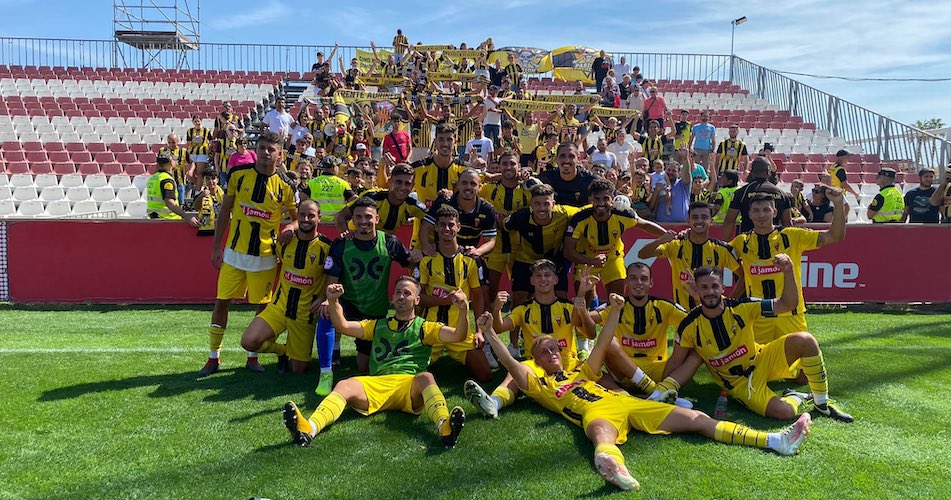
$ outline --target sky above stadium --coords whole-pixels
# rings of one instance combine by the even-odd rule
[[[585,45],[610,51],[730,54],[731,20],[746,15],[750,21],[736,28],[735,52],[739,56],[775,70],[861,78],[951,78],[951,1],[872,0],[859,2],[803,0],[741,2],[718,0],[627,3],[565,0],[509,0],[496,3],[498,9],[490,10],[477,3],[449,2],[337,2],[328,13],[323,7],[331,2],[245,1],[205,0],[201,2],[202,41],[226,43],[265,43],[365,45],[371,40],[388,46],[397,27],[402,28],[412,42],[477,44],[491,35],[496,46],[526,46],[550,49],[567,45]],[[81,2],[58,0],[0,0],[0,36],[111,39],[112,1]],[[905,122],[938,117],[951,124],[951,82],[898,82],[848,81],[792,76],[800,81]]]

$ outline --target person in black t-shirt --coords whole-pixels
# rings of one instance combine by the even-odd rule
[[[758,157],[752,163],[750,170],[751,181],[735,192],[724,221],[724,241],[730,241],[736,234],[736,221],[738,216],[743,217],[739,226],[739,232],[746,232],[754,229],[749,213],[750,204],[749,197],[752,193],[760,192],[769,194],[775,198],[775,204],[777,211],[777,215],[774,221],[774,225],[791,226],[790,197],[776,186],[767,180],[770,174],[770,165],[764,158]]]
[[[904,212],[900,222],[923,223],[939,223],[939,212],[938,207],[932,204],[931,199],[936,189],[933,185],[935,176],[934,170],[929,168],[924,168],[919,171],[919,186],[911,190],[904,195],[905,205]]]
[[[812,192],[812,198],[809,204],[811,215],[810,222],[817,223],[829,223],[832,221],[834,208],[826,196],[827,186],[820,184],[813,187]]]
[[[555,200],[557,204],[579,207],[588,203],[590,185],[595,180],[596,176],[586,169],[579,167],[578,153],[577,146],[573,143],[563,143],[558,146],[555,162],[558,168],[545,171],[538,176],[541,183],[551,185],[555,192]]]
[[[598,57],[593,61],[591,70],[596,86],[596,90],[599,94],[602,89],[602,82],[612,65],[604,50],[601,50]]]
[[[420,228],[419,237],[423,253],[427,255],[435,255],[435,247],[431,236],[436,224],[436,211],[444,204],[452,207],[459,212],[460,231],[457,236],[457,240],[463,252],[469,256],[480,260],[494,248],[497,231],[497,220],[496,209],[488,202],[478,195],[481,188],[480,176],[477,171],[470,169],[461,173],[455,187],[457,191],[449,198],[440,195],[434,200]]]

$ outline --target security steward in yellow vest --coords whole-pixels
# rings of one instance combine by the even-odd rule
[[[199,223],[196,217],[188,215],[177,203],[178,195],[175,181],[169,171],[172,163],[170,157],[160,154],[157,158],[157,166],[156,173],[151,176],[146,184],[147,198],[147,214],[150,219],[181,220],[185,219],[192,227],[198,227]]]
[[[337,175],[340,159],[333,156],[326,156],[317,164],[321,175],[315,175],[309,182],[311,198],[319,203],[321,214],[321,222],[332,222],[337,213],[347,206],[349,201],[356,197],[348,182]]]
[[[875,223],[899,222],[903,214],[905,206],[903,194],[894,184],[896,175],[896,170],[889,168],[883,168],[879,170],[877,177],[877,183],[880,188],[880,193],[876,195],[867,211],[867,217]]]

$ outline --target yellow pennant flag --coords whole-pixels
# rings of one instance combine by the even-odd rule
[[[637,110],[631,109],[612,108],[596,106],[589,111],[593,115],[600,116],[617,117],[638,115],[641,113]]]
[[[549,112],[556,111],[561,105],[561,103],[553,102],[545,102],[526,100],[512,100],[506,99],[501,102],[501,108],[513,111],[542,111]]]
[[[339,99],[346,103],[359,102],[372,102],[389,101],[395,103],[401,99],[401,94],[396,93],[376,92],[371,92],[352,90],[347,90],[341,89],[334,92],[334,97]]]
[[[547,95],[539,95],[535,96],[535,100],[547,102],[555,102],[567,104],[586,105],[598,101],[598,96],[587,94],[583,94],[579,95],[575,94],[549,94]]]

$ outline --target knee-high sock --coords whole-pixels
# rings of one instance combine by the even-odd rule
[[[821,405],[826,403],[828,399],[828,384],[824,362],[822,353],[821,352],[815,356],[804,357],[800,359],[800,365],[803,372],[806,376],[809,386],[814,397],[815,403]]]
[[[346,401],[340,393],[336,392],[332,392],[323,400],[309,419],[314,427],[312,435],[316,435],[339,418],[347,405]]]
[[[595,446],[595,455],[603,454],[607,454],[613,458],[617,461],[620,466],[625,466],[625,461],[623,455],[620,450],[615,444],[606,443],[602,443]]]
[[[216,324],[211,324],[208,329],[209,333],[210,358],[218,358],[221,349],[225,328],[222,327]]]
[[[662,392],[666,390],[679,390],[681,386],[675,379],[671,377],[667,377],[661,382],[656,384],[656,389]]]
[[[724,421],[720,421],[716,425],[714,437],[716,441],[724,443],[762,448],[767,448],[768,432],[757,431],[736,423]]]
[[[515,394],[507,387],[503,386],[499,386],[492,392],[491,396],[497,403],[497,408],[501,409],[512,404],[515,400]]]
[[[316,328],[316,340],[319,364],[321,372],[332,371],[332,360],[335,341],[335,330],[332,323],[329,319],[318,318]]]
[[[438,425],[442,424],[440,428],[440,433],[447,435],[449,434],[448,420],[449,414],[445,398],[436,384],[433,384],[426,387],[422,390],[422,394],[424,406],[424,411],[431,420]]]
[[[284,356],[286,353],[286,345],[282,343],[277,343],[275,339],[269,339],[261,344],[261,345],[257,350],[258,353],[274,353],[280,356]]]

